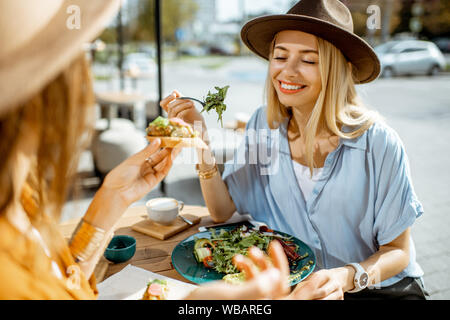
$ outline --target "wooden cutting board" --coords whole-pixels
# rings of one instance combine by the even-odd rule
[[[94,270],[95,280],[96,278],[97,283],[98,283],[102,282],[104,278],[106,273],[109,266],[109,262],[102,256],[96,266]]]
[[[144,220],[132,225],[132,229],[145,234],[161,240],[164,240],[190,227],[190,225],[178,217],[172,224],[167,226],[158,224],[148,219]],[[183,216],[194,223],[194,225],[200,222],[201,218],[195,215],[189,214],[183,214]]]

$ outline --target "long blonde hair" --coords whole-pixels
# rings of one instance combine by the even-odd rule
[[[31,156],[33,161],[27,180],[27,189],[35,202],[37,211],[32,213],[28,212],[31,223],[38,228],[42,221],[50,217],[54,221],[58,222],[71,183],[75,175],[80,153],[89,141],[90,134],[89,125],[94,115],[94,100],[89,63],[84,54],[78,57],[38,93],[26,102],[0,118],[0,135],[2,139],[0,146],[0,153],[2,157],[0,164],[0,215],[4,214],[11,205],[21,199],[23,191],[14,180],[13,172],[18,165],[16,156],[19,152],[19,137],[29,134],[26,130],[26,121],[36,123],[38,144],[36,154]],[[26,212],[27,204],[22,204]]]
[[[355,79],[350,65],[339,49],[326,40],[316,37],[318,43],[319,61],[319,67],[321,78],[322,88],[306,126],[305,135],[305,151],[307,164],[312,175],[314,164],[314,149],[316,137],[319,128],[326,127],[334,134],[343,139],[352,139],[361,136],[375,122],[381,118],[377,112],[368,109],[357,94],[355,86]],[[289,107],[282,104],[279,100],[269,73],[266,82],[267,116],[268,124],[271,129],[276,129],[287,118],[291,118],[291,111]],[[342,126],[346,126],[352,129],[348,132],[342,132]],[[271,53],[269,59],[272,59],[272,54],[275,42],[274,38],[271,48]]]

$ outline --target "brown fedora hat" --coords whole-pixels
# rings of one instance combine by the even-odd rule
[[[0,2],[0,37],[1,41],[0,50],[0,117],[6,112],[26,101],[36,94],[66,67],[76,56],[82,52],[84,43],[93,40],[106,26],[109,21],[119,9],[120,0],[6,0]]]
[[[241,37],[243,41],[251,51],[268,60],[270,51],[270,44],[276,34],[281,31],[286,30],[296,30],[312,34],[325,40],[331,43],[343,53],[347,60],[351,62],[354,67],[354,73],[359,83],[367,83],[376,79],[380,72],[380,62],[374,51],[368,43],[353,33],[353,20],[350,12],[348,8],[338,0],[301,0],[285,14],[279,15],[269,15],[256,18],[246,23],[241,30]]]

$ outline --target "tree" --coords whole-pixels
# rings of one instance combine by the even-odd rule
[[[194,18],[198,8],[198,6],[196,2],[192,0],[165,0],[160,2],[162,3],[161,10],[162,38],[164,42],[176,42],[175,31]],[[138,14],[133,29],[135,30],[130,30],[131,39],[139,41],[155,41],[155,30],[154,26],[155,22],[155,0],[141,0],[137,3],[138,7]]]
[[[421,3],[424,11],[422,15],[419,17],[423,27],[419,34],[420,37],[432,38],[440,36],[450,36],[450,1],[446,0],[429,0],[425,1],[411,0],[401,0],[402,6],[400,11],[399,9],[399,23],[394,31],[395,32],[410,32],[410,21],[413,16],[412,10],[414,3]]]
[[[412,7],[415,1],[413,0],[403,0],[401,1],[402,5],[398,13],[399,18],[399,22],[395,29],[393,31],[394,33],[411,32],[410,27],[410,21],[413,16],[412,13]]]
[[[369,32],[367,25],[367,20],[370,15],[367,11],[370,5],[375,5],[380,8],[381,20],[381,24],[380,29],[375,30],[374,35],[379,36],[383,34],[390,35],[399,22],[397,14],[401,6],[401,0],[341,0],[351,11],[354,24],[354,30],[356,34],[363,37],[368,36]]]
[[[115,27],[109,27],[103,31],[99,38],[104,42],[107,43],[116,43],[117,41],[117,32]]]
[[[432,38],[440,36],[450,37],[450,1],[438,0],[433,0],[428,2],[422,19],[423,27],[421,34],[429,38]]]

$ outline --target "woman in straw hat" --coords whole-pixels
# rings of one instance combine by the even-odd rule
[[[232,162],[226,163],[222,178],[218,173],[212,154],[208,150],[199,155],[202,160],[197,167],[204,199],[214,220],[225,221],[235,212],[249,213],[253,219],[265,222],[272,228],[294,235],[309,245],[315,253],[318,271],[297,286],[290,296],[296,298],[307,289],[315,299],[357,298],[400,298],[423,299],[425,295],[421,281],[423,271],[417,263],[410,228],[423,209],[415,194],[411,179],[407,157],[401,141],[396,133],[384,123],[376,113],[365,108],[355,89],[355,84],[364,84],[376,79],[380,71],[379,60],[369,45],[353,33],[353,23],[350,11],[339,0],[302,0],[292,7],[287,14],[263,16],[252,20],[243,26],[241,36],[248,49],[270,62],[266,84],[267,106],[257,109],[248,123],[244,142],[237,151]],[[161,103],[169,114],[191,122],[204,120],[190,101],[176,99],[180,93],[175,92]]]
[[[97,294],[93,270],[110,238],[114,225],[129,205],[149,192],[169,172],[176,150],[158,148],[161,142],[157,140],[143,150],[126,160],[108,174],[72,237],[69,246],[58,231],[57,223],[80,152],[85,147],[94,109],[91,77],[88,63],[81,49],[84,42],[93,39],[113,16],[119,7],[119,0],[55,0],[49,1],[9,0],[0,2],[0,33],[2,41],[0,48],[0,148],[2,159],[0,166],[0,299],[94,299]],[[249,258],[237,257],[234,264],[246,271],[251,279],[246,285],[239,288],[219,282],[197,289],[187,298],[250,299],[279,297],[287,292],[288,263],[280,245],[273,243],[269,252],[274,264],[266,264],[266,258],[258,248],[251,248]],[[68,20],[73,8],[78,9],[81,16],[79,28],[72,28]],[[258,272],[254,264],[261,266]]]

